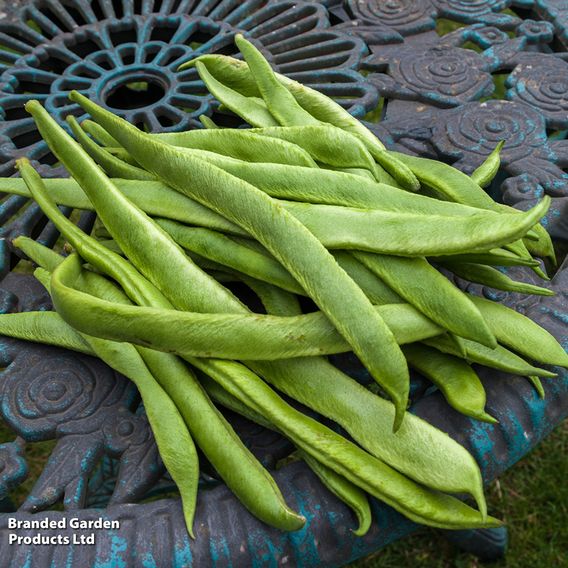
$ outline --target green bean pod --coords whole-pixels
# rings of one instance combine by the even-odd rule
[[[522,293],[546,296],[553,296],[554,292],[552,290],[527,283],[515,281],[510,278],[505,274],[494,268],[482,264],[466,263],[442,262],[442,264],[456,275],[467,280],[488,286],[500,290]]]
[[[368,531],[372,522],[372,515],[369,503],[366,494],[359,487],[309,455],[309,454],[303,451],[300,454],[302,458],[327,488],[341,500],[347,504],[354,512],[358,521],[359,527],[352,532],[358,536],[364,536]]]
[[[341,129],[327,123],[316,123],[296,126],[253,129],[252,132],[268,137],[287,141],[301,147],[318,162],[338,168],[361,168],[373,173],[375,168],[374,160],[362,142],[355,136]]]
[[[236,34],[235,42],[249,67],[251,74],[266,105],[272,116],[283,126],[296,126],[319,122],[300,106],[288,89],[279,82],[268,62],[253,44],[246,40],[241,34]]]
[[[499,342],[503,344],[524,356],[544,364],[564,366],[568,366],[568,355],[553,335],[527,317],[516,311],[501,304],[476,296],[469,296],[480,311]]]
[[[315,235],[323,245],[331,249],[349,248],[393,254],[408,254],[412,256],[448,255],[471,250],[473,246],[479,249],[488,249],[512,241],[521,236],[546,212],[550,198],[546,197],[541,203],[522,215],[499,215],[499,223],[495,224],[495,217],[484,212],[466,217],[457,217],[400,213],[376,210],[361,210],[353,208],[280,201],[276,202],[293,215]],[[248,235],[247,231],[210,209],[158,182],[113,179],[111,184],[146,213],[210,228],[233,234]],[[93,205],[72,180],[45,180],[50,191],[58,203],[80,208],[93,209]],[[0,189],[23,195],[30,195],[17,178],[8,178],[0,181]],[[431,235],[427,240],[423,235]]]
[[[532,259],[522,258],[515,254],[503,248],[498,249],[494,249],[481,253],[467,253],[454,255],[450,255],[443,257],[430,257],[429,260],[436,262],[447,262],[483,264],[491,266],[528,266],[532,267],[539,266],[539,262]]]
[[[156,178],[141,168],[140,168],[125,162],[109,152],[92,140],[80,126],[74,116],[70,115],[66,119],[76,139],[87,152],[110,176],[134,180],[152,180]]]
[[[227,233],[247,236],[246,232],[236,225],[228,221],[223,217],[197,202],[181,194],[159,181],[139,181],[114,178],[112,182],[125,196],[128,200],[150,215],[172,219],[192,225],[201,226]],[[79,209],[94,210],[94,206],[76,180],[68,178],[43,179],[44,184],[53,200],[59,205],[64,205]],[[0,191],[17,195],[32,197],[22,178],[0,178]]]
[[[156,139],[172,145],[189,149],[197,149],[211,152],[247,162],[267,162],[312,168],[316,168],[317,164],[307,151],[292,140],[288,140],[281,137],[263,135],[262,129],[258,131],[234,129],[217,129],[215,130],[191,130],[183,132],[161,133],[152,134]]]
[[[494,211],[518,211],[513,208],[497,203],[473,180],[465,174],[456,169],[442,162],[408,155],[400,153],[395,153],[398,159],[411,168],[422,184],[430,188],[447,199],[468,205]],[[535,227],[539,240],[546,251],[546,256],[554,257],[554,251],[549,237],[543,228],[538,229]],[[521,255],[528,252],[523,243],[515,243],[516,247],[513,251]]]
[[[466,352],[464,357],[470,362],[484,365],[496,369],[523,376],[555,377],[556,374],[544,369],[541,369],[533,366],[519,356],[500,345],[493,349],[491,349],[480,344],[464,339],[460,339]],[[422,340],[425,344],[433,347],[443,352],[459,357],[463,357],[462,353],[453,342],[447,336],[440,335],[433,338]]]
[[[103,146],[112,147],[120,147],[119,143],[103,128],[98,124],[92,120],[88,119],[81,122],[81,127],[86,133],[91,135],[97,142]]]
[[[321,312],[289,317],[231,314],[203,314],[156,308],[130,306],[105,301],[91,296],[73,288],[72,284],[62,276],[53,288],[53,296],[57,311],[70,325],[82,332],[102,338],[127,342],[161,351],[192,357],[212,357],[224,359],[271,360],[345,352],[350,350],[350,346],[334,328]],[[411,343],[439,335],[443,330],[406,303],[375,307],[390,327],[397,343]]]
[[[493,151],[489,154],[482,164],[471,174],[471,179],[478,185],[483,188],[487,187],[492,182],[500,167],[500,153],[506,141],[502,140],[497,143],[497,144]]]
[[[461,337],[476,341],[491,348],[496,347],[497,342],[479,311],[466,295],[450,282],[423,258],[406,258],[357,252],[353,256],[381,279],[399,295],[433,321],[442,327]]]
[[[195,67],[201,79],[205,84],[210,93],[214,95],[225,107],[240,116],[251,125],[256,127],[277,126],[278,122],[271,114],[265,106],[250,98],[242,95],[237,91],[230,88],[217,79],[210,73],[205,65],[199,61],[195,59]]]
[[[266,247],[285,267],[343,335],[374,377],[394,400],[397,410],[395,429],[400,426],[408,398],[409,380],[406,362],[391,332],[361,290],[341,268],[311,232],[263,192],[216,167],[202,162],[146,136],[137,129],[89,101],[74,91],[71,96],[87,110],[142,164],[163,180],[183,193],[187,193],[242,227]]]
[[[410,365],[436,385],[442,393],[448,404],[461,413],[485,422],[494,423],[498,421],[485,411],[486,395],[483,385],[474,370],[463,360],[441,352],[423,345],[412,344],[404,347],[403,351]]]
[[[182,247],[215,262],[242,272],[250,276],[273,284],[291,292],[306,295],[298,284],[282,266],[281,264],[271,257],[253,250],[236,242],[229,237],[209,229],[190,227],[165,219],[156,219],[157,224],[162,228]]]

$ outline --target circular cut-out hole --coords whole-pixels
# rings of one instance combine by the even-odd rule
[[[149,80],[144,81],[132,81],[120,85],[109,94],[106,100],[106,104],[110,107],[125,110],[143,108],[151,105],[157,102],[163,98],[166,92],[164,87],[160,83]]]

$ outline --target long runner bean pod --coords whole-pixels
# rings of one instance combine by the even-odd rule
[[[92,140],[80,126],[74,116],[70,115],[66,119],[76,139],[92,158],[106,171],[109,176],[125,179],[138,180],[152,180],[156,178],[143,169],[125,162],[112,154]]]
[[[402,435],[395,438],[390,442],[388,448],[382,447],[382,442],[375,435],[365,443],[374,448],[374,452],[380,455],[387,455],[399,470],[422,482],[440,490],[454,492],[470,492],[475,496],[480,508],[484,507],[483,494],[479,469],[472,457],[464,448],[436,429],[424,422],[420,421],[415,425],[417,434],[428,437],[430,452],[421,459],[411,451],[416,439],[408,440]],[[311,360],[306,366],[304,362],[291,366],[289,361],[284,365],[273,363],[268,370],[265,362],[258,365],[258,369],[267,371],[266,375],[277,373],[281,373],[281,380],[291,380],[297,385],[297,376],[310,376],[314,381],[322,380],[325,385],[330,379],[330,368],[337,375],[349,380],[332,366]],[[389,412],[384,412],[385,406],[378,412],[386,418],[374,424],[376,432],[383,430],[385,434],[391,431],[388,426],[394,415],[394,406],[363,389],[364,392],[386,406]],[[321,388],[315,392],[300,388],[297,396],[309,406],[317,407],[322,401]],[[339,400],[345,393],[343,382],[342,388],[336,389],[325,397],[327,402],[331,402],[335,408],[342,408],[346,402]],[[352,434],[358,439],[365,439],[369,416],[362,421],[355,418],[356,423],[351,429]],[[333,417],[349,428],[350,415],[357,412],[356,404],[345,416]],[[447,477],[447,464],[448,456],[452,456],[452,462],[455,468],[453,475]],[[417,469],[416,463],[426,463],[425,467]],[[357,384],[352,381],[347,383],[347,387]],[[233,308],[222,306],[224,310]],[[274,382],[276,377],[269,377]],[[438,456],[437,451],[443,452]]]
[[[89,112],[145,167],[183,193],[187,193],[239,225],[261,242],[287,269],[346,339],[374,377],[382,386],[395,403],[397,410],[394,423],[395,430],[400,427],[408,399],[409,379],[406,361],[391,332],[362,291],[340,267],[312,233],[263,192],[216,167],[202,162],[146,136],[137,129],[100,108],[74,91],[71,96]]]
[[[352,532],[359,537],[365,535],[368,531],[372,522],[372,515],[368,499],[364,491],[341,475],[338,474],[333,470],[322,464],[307,453],[303,451],[300,454],[302,458],[327,488],[353,510],[357,518],[359,525],[357,529]]]
[[[203,228],[190,227],[165,219],[156,219],[157,224],[162,228],[182,247],[206,258],[242,272],[252,277],[261,279],[294,293],[305,295],[305,293],[298,284],[282,266],[274,259],[251,249],[218,232]]]
[[[434,383],[441,391],[449,405],[464,414],[485,422],[494,423],[498,421],[485,411],[486,395],[483,385],[474,370],[463,360],[441,352],[423,345],[412,344],[405,347],[403,351],[410,365]]]
[[[273,197],[289,200],[319,204],[338,205],[360,208],[454,216],[473,215],[482,211],[477,208],[453,202],[437,200],[427,196],[410,193],[390,185],[366,179],[344,171],[334,171],[323,169],[310,169],[300,166],[259,162],[252,163],[241,160],[232,159],[210,152],[204,152],[197,155],[230,173],[252,184]],[[290,129],[262,129],[268,131]]]
[[[375,159],[402,187],[415,191],[419,189],[420,185],[416,177],[408,167],[389,152],[385,151],[385,147],[369,130],[337,103],[325,95],[300,83],[276,73],[277,80],[288,89],[303,109],[320,122],[330,123],[356,135],[363,141]],[[182,65],[179,69],[184,69],[199,64],[205,66],[209,75],[214,76],[227,88],[242,93],[251,97],[260,93],[247,63],[227,56],[219,55],[204,55]],[[242,115],[238,106],[236,112]]]
[[[556,376],[556,374],[544,369],[535,367],[511,351],[500,345],[493,349],[488,348],[480,344],[465,339],[461,339],[462,346],[465,348],[465,357],[468,361],[521,376],[531,376],[531,375],[551,378]],[[463,358],[463,354],[453,341],[448,337],[440,335],[433,338],[423,340],[425,344],[433,347],[441,351],[458,357]]]
[[[81,127],[86,133],[91,135],[98,143],[106,147],[118,147],[120,146],[116,140],[103,128],[94,121],[89,119],[81,121]]]
[[[483,162],[471,175],[471,179],[482,188],[486,187],[491,183],[498,171],[500,166],[500,152],[504,145],[505,141],[501,140]]]
[[[468,253],[453,255],[442,257],[430,257],[430,260],[436,262],[451,262],[483,264],[491,266],[531,266],[529,267],[539,266],[539,261],[530,259],[523,258],[505,249],[494,249],[481,253]]]
[[[283,126],[303,125],[312,123],[317,125],[319,121],[301,107],[287,88],[280,83],[274,73],[269,63],[255,46],[244,38],[241,34],[236,34],[235,43],[241,52],[258,87],[259,92],[272,116]]]
[[[172,145],[190,149],[196,149],[208,151],[248,162],[265,162],[291,165],[312,168],[316,169],[317,165],[311,155],[297,144],[285,139],[263,135],[261,131],[233,129],[219,129],[215,130],[191,130],[182,132],[162,133],[154,133],[150,135],[161,141]]]
[[[458,217],[412,214],[281,201],[276,202],[293,215],[314,234],[323,245],[331,249],[351,248],[388,254],[418,256],[447,255],[468,251],[474,247],[478,250],[490,249],[515,240],[521,236],[543,216],[551,201],[548,196],[536,206],[521,215],[501,214],[497,225],[493,215],[484,212],[466,217]],[[247,235],[247,231],[208,208],[158,182],[114,179],[110,182],[147,213],[240,235]],[[93,206],[83,193],[73,192],[77,185],[69,180],[46,180],[50,189],[58,203],[93,210]],[[29,195],[14,177],[0,181],[0,189],[24,195]]]
[[[170,390],[175,390],[176,403],[183,413],[184,418],[197,443],[232,491],[251,512],[269,524],[284,530],[296,530],[303,525],[304,519],[288,508],[274,480],[238,438],[230,425],[215,408],[189,369],[175,357],[168,354],[145,350],[144,357],[154,375],[159,375]],[[81,250],[90,263],[117,279],[134,301],[143,305],[156,305],[168,308],[172,306],[165,297],[147,281],[125,260],[109,251],[75,227],[53,204],[46,193],[36,172],[28,166],[26,160],[21,160],[22,175],[27,175],[32,192],[56,226],[75,247]],[[80,275],[80,265],[69,264],[67,270],[75,271],[76,276]],[[52,289],[55,301],[57,284],[55,280]]]
[[[321,312],[288,317],[239,314],[203,314],[158,308],[130,306],[105,301],[91,296],[75,289],[62,276],[58,288],[54,290],[54,300],[59,314],[77,330],[103,338],[130,343],[184,356],[228,359],[269,360],[345,352],[350,350],[349,344],[338,333]],[[397,343],[411,343],[439,335],[444,331],[407,304],[395,304],[375,308],[391,328]]]
[[[280,430],[294,441],[297,446],[325,465],[354,483],[372,495],[382,500],[412,520],[441,528],[451,528],[483,526],[498,526],[500,522],[479,512],[474,510],[455,498],[423,488],[321,424],[297,411],[282,399],[254,374],[242,375],[239,381],[227,377],[226,368],[235,363],[213,360],[217,365],[217,372],[209,375],[235,397],[246,401],[252,408],[266,417]],[[201,359],[191,363],[199,368]]]
[[[204,64],[196,60],[195,65],[200,77],[203,81],[208,89],[225,107],[234,112],[243,118],[250,124],[257,127],[274,126],[278,125],[278,123],[265,106],[252,99],[243,95],[227,86],[215,78],[208,70]]]
[[[47,331],[53,333],[49,342],[70,348],[82,341],[88,349],[83,352],[97,356],[115,370],[132,380],[138,389],[161,457],[167,470],[170,474],[180,493],[185,523],[190,536],[194,538],[193,527],[199,479],[199,462],[195,445],[181,414],[168,394],[156,380],[135,347],[127,343],[116,343],[84,334],[77,333],[63,322],[58,314],[45,311],[44,315],[50,315],[52,324],[59,318],[56,330],[53,325]],[[40,267],[35,271],[43,271],[48,281],[39,276],[49,292],[50,288],[49,281],[50,273]],[[28,321],[34,319],[32,313],[14,314],[27,317]],[[19,323],[25,326],[27,322],[20,317]],[[71,255],[68,262],[73,262],[78,260]],[[33,335],[29,340],[34,341]],[[44,336],[46,330],[42,330]]]
[[[381,279],[399,295],[439,325],[461,337],[467,338],[492,348],[497,346],[497,342],[479,311],[466,294],[457,288],[423,258],[407,258],[357,252],[353,256]]]
[[[500,290],[516,292],[526,294],[549,296],[555,295],[553,291],[549,289],[527,283],[516,281],[512,279],[505,274],[496,269],[486,265],[471,263],[465,263],[443,262],[444,266],[456,275],[467,280],[495,288]]]
[[[446,198],[456,202],[498,212],[507,211],[518,211],[513,208],[497,203],[476,183],[470,177],[456,169],[442,162],[408,155],[400,153],[394,153],[398,159],[408,165],[417,176],[421,182]],[[555,261],[554,249],[550,237],[544,228],[535,225],[535,230],[541,247],[546,251],[546,255]],[[515,243],[516,247],[513,251],[522,254],[527,248],[521,243]]]
[[[568,355],[554,336],[529,318],[513,309],[498,303],[476,296],[470,295],[471,299],[480,311],[499,342],[528,358],[549,365],[568,366]]]
[[[227,233],[245,236],[249,235],[239,227],[210,209],[170,188],[159,181],[145,181],[125,180],[113,177],[112,182],[126,197],[147,214],[179,221],[191,225],[201,226]],[[76,180],[69,178],[54,178],[42,180],[50,195],[58,205],[65,205],[75,208],[89,210],[94,210],[94,206]],[[0,178],[0,192],[4,192],[27,197],[32,197],[22,178]]]
[[[440,490],[454,492],[471,492],[476,498],[482,508],[483,495],[479,470],[472,457],[467,451],[437,430],[419,420],[416,430],[429,437],[430,452],[420,460],[417,455],[412,455],[411,440],[406,441],[404,436],[398,436],[389,443],[389,448],[382,447],[382,442],[374,435],[371,442],[367,441],[367,445],[374,445],[374,451],[389,456],[399,470],[411,475],[412,477]],[[325,385],[330,379],[330,370],[350,381],[332,366],[311,360],[307,366],[304,362],[292,366],[289,361],[284,365],[273,363],[268,370],[265,362],[257,368],[267,371],[266,375],[280,373],[282,380],[291,380],[298,386],[297,376],[310,376],[314,381],[322,380]],[[388,412],[378,411],[386,418],[381,422],[374,422],[374,433],[383,430],[385,434],[389,432],[388,424],[395,412],[392,405],[363,389],[365,393],[386,405]],[[321,387],[315,392],[300,388],[298,394],[305,403],[315,407],[322,403]],[[345,402],[339,399],[345,394],[345,389],[337,389],[325,397],[327,402],[332,402],[334,407],[342,408]],[[365,439],[365,429],[370,419],[366,416],[364,421],[357,420],[351,431],[355,438]],[[447,459],[450,454],[456,469],[452,476],[447,477]],[[335,418],[348,427],[349,418],[341,417]],[[416,464],[425,461],[427,466],[417,469]],[[358,407],[354,406],[346,416],[352,415]],[[276,378],[271,376],[270,380],[274,382]],[[443,452],[437,457],[437,451]],[[437,440],[430,440],[433,435]],[[356,384],[352,381],[346,385]],[[409,453],[412,459],[406,458]],[[225,310],[230,308],[222,306]]]
[[[323,164],[328,164],[337,168],[359,168],[366,169],[372,173],[375,169],[375,162],[361,141],[353,135],[332,125],[323,123],[281,127],[253,129],[252,132],[266,137],[284,140],[298,145],[308,152],[315,160]]]

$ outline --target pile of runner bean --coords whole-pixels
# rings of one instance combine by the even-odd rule
[[[0,191],[32,197],[66,240],[65,257],[23,236],[13,241],[38,267],[34,273],[51,295],[55,311],[0,315],[1,334],[57,345],[99,357],[137,385],[164,464],[179,488],[188,532],[192,535],[199,474],[197,445],[235,495],[259,519],[284,531],[301,529],[306,519],[288,507],[273,478],[241,441],[215,405],[227,407],[287,436],[324,484],[353,508],[359,522],[357,534],[365,534],[372,519],[366,494],[381,499],[417,523],[449,529],[497,526],[499,521],[487,515],[480,471],[473,457],[450,437],[407,411],[410,366],[432,381],[455,409],[478,420],[496,422],[485,410],[485,393],[472,362],[527,377],[541,390],[540,378],[556,375],[534,364],[567,366],[568,356],[552,336],[528,318],[496,302],[462,292],[439,269],[494,288],[528,294],[551,294],[549,289],[512,280],[495,266],[525,266],[546,277],[535,255],[555,262],[551,239],[539,223],[550,203],[547,197],[526,213],[495,203],[483,190],[499,169],[499,147],[471,177],[441,162],[389,152],[369,130],[328,97],[274,72],[258,50],[240,35],[235,39],[245,61],[221,55],[205,55],[189,62],[225,111],[236,114],[252,128],[218,128],[210,118],[202,117],[204,129],[162,135],[144,132],[74,91],[69,97],[92,116],[81,124],[69,116],[73,139],[36,100],[25,104],[45,141],[72,177],[42,180],[28,160],[18,160],[20,178],[0,179]],[[381,388],[378,395],[331,365],[326,355],[353,351]],[[57,205],[97,211],[99,227],[89,236],[67,218]],[[234,281],[247,288],[264,307],[255,311],[234,294]],[[337,423],[349,438],[313,418],[320,415]],[[286,402],[280,392],[312,410],[309,416]],[[477,509],[451,494],[468,494],[476,501]]]

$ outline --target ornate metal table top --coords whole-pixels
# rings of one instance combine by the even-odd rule
[[[471,173],[503,138],[503,168],[490,192],[523,209],[547,192],[555,199],[545,223],[558,242],[568,239],[566,223],[568,146],[563,138],[568,127],[568,11],[564,2],[488,0],[285,1],[247,0],[34,0],[7,7],[0,23],[0,176],[12,175],[14,160],[24,154],[36,160],[45,176],[61,174],[22,106],[30,98],[40,99],[57,119],[82,112],[66,99],[70,89],[78,89],[133,122],[153,130],[181,130],[194,127],[201,112],[230,125],[230,117],[220,112],[193,71],[176,73],[177,65],[193,53],[233,53],[232,37],[243,30],[281,72],[337,98],[351,113],[367,122],[387,145],[402,151],[443,159]],[[26,447],[40,440],[57,441],[43,472],[17,513],[0,515],[1,547],[0,566],[339,566],[371,552],[417,528],[384,504],[373,500],[374,526],[364,538],[352,536],[355,519],[346,507],[326,490],[303,463],[291,463],[274,473],[288,502],[308,518],[305,529],[288,535],[265,527],[245,510],[210,470],[203,475],[194,542],[186,534],[178,500],[159,495],[172,490],[133,385],[97,360],[61,350],[3,339],[0,413],[14,433],[14,441],[0,445],[0,497],[8,496],[27,476]],[[488,411],[500,420],[498,426],[479,423],[450,410],[439,392],[426,391],[420,380],[414,383],[414,411],[471,449],[488,482],[516,462],[568,414],[568,374],[546,383],[546,400],[539,399],[526,380],[481,369],[480,373],[488,393]],[[18,234],[28,234],[51,246],[59,235],[35,207],[20,197],[4,197],[0,205],[1,234],[2,311],[50,309],[48,298],[32,277],[8,272],[18,261],[8,242]],[[71,518],[119,520],[120,529],[97,530],[95,546],[9,546],[9,521],[47,518],[67,521],[67,528],[52,532],[72,538]],[[516,307],[545,326],[568,348],[567,280],[562,267],[551,284],[558,293],[554,298],[534,299],[472,287],[476,291]],[[248,444],[270,469],[292,449],[288,441],[235,415],[229,417]],[[335,361],[364,381],[346,357]],[[93,215],[82,213],[78,222],[87,229],[93,225]],[[143,83],[143,96],[134,107],[131,93]],[[38,531],[21,529],[16,534],[31,537]],[[49,510],[60,503],[63,511]]]

